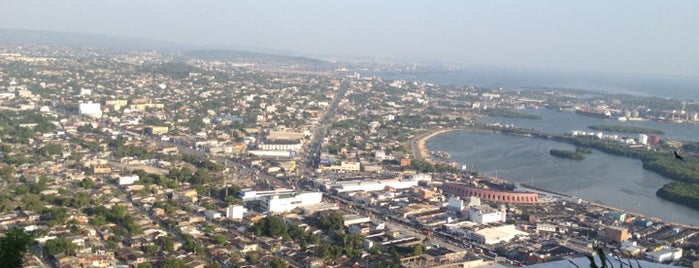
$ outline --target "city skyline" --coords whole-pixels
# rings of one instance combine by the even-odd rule
[[[699,77],[699,36],[692,34],[699,20],[694,14],[699,8],[699,4],[691,1],[641,2],[622,1],[611,3],[596,1],[583,3],[540,1],[522,3],[514,1],[492,1],[483,3],[395,1],[377,3],[366,1],[340,2],[304,1],[291,3],[274,1],[236,2],[206,1],[193,2],[181,1],[81,1],[62,0],[58,1],[27,1],[7,3],[0,13],[0,28],[101,34],[173,42],[208,48],[247,48],[321,57],[370,57],[451,63],[473,66],[501,67],[522,69],[640,73]]]

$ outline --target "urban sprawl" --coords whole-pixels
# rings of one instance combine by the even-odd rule
[[[367,70],[405,71],[413,66],[349,63],[330,63],[301,58],[241,54],[215,59],[216,51],[186,53],[36,46],[0,46],[0,232],[20,228],[34,239],[24,255],[23,267],[509,267],[559,261],[558,267],[574,267],[567,260],[597,253],[599,247],[613,262],[652,267],[653,262],[689,266],[698,265],[699,229],[595,204],[573,197],[481,175],[464,163],[451,163],[447,152],[429,152],[424,141],[448,130],[506,131],[513,126],[476,123],[484,116],[524,116],[518,110],[543,108],[623,120],[661,120],[697,123],[696,103],[683,102],[667,109],[651,109],[647,103],[604,96],[590,98],[578,92],[543,89],[520,90],[471,86],[452,86],[358,75]],[[661,135],[622,136],[595,131],[573,130],[567,136],[589,136],[636,148],[655,149]]]

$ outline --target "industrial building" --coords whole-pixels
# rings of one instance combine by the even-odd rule
[[[469,219],[473,222],[480,224],[486,224],[496,222],[506,222],[506,211],[502,210],[498,210],[491,207],[487,205],[481,205],[479,206],[474,206],[469,208]]]
[[[538,203],[538,194],[536,193],[512,192],[498,191],[479,188],[471,187],[462,183],[443,183],[443,191],[446,193],[452,194],[463,197],[475,196],[484,201],[498,202],[514,204],[534,204]]]
[[[261,206],[264,211],[272,213],[281,213],[288,212],[296,208],[300,208],[321,203],[322,199],[322,192],[306,192],[304,193],[297,193],[285,194],[273,195],[267,196],[265,200],[262,202]]]
[[[334,191],[339,193],[343,192],[366,191],[368,192],[373,191],[380,191],[388,189],[405,189],[414,187],[418,186],[418,180],[408,179],[407,180],[401,179],[391,179],[387,180],[359,180],[351,181],[335,182],[325,185],[325,189],[328,191]]]
[[[662,246],[660,249],[650,252],[646,252],[645,258],[650,261],[658,263],[664,263],[668,262],[677,261],[682,257],[683,252],[682,248],[675,248],[666,246]]]
[[[495,244],[502,242],[508,242],[518,236],[528,236],[528,233],[521,231],[516,229],[514,225],[504,225],[499,227],[487,228],[481,229],[476,231],[472,231],[468,233],[470,239],[476,241],[476,242],[490,245]]]

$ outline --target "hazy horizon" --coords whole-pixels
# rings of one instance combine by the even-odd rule
[[[549,71],[576,71],[650,74],[699,77],[699,36],[696,31],[699,21],[699,1],[617,1],[613,2],[599,1],[571,2],[555,1],[499,1],[477,2],[447,1],[353,1],[341,2],[319,1],[203,1],[69,0],[29,0],[5,3],[0,11],[0,28],[100,34],[186,44],[204,48],[246,48],[327,57],[372,57],[460,64],[468,66],[482,66]]]

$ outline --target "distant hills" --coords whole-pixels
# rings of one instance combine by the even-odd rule
[[[319,67],[324,68],[329,68],[333,64],[322,60],[299,56],[289,56],[263,53],[244,51],[239,51],[216,49],[200,49],[198,50],[191,50],[182,52],[182,55],[197,58],[203,60],[241,61],[250,61],[260,63],[271,63],[293,65],[302,65]]]
[[[14,29],[0,29],[0,44],[13,45],[26,45],[30,44],[41,45],[56,45],[78,47],[89,47],[104,48],[123,49],[146,50],[180,51],[186,49],[196,49],[197,47],[190,45],[168,42],[151,40],[138,38],[121,37],[99,34],[60,32]]]
[[[207,49],[192,45],[136,38],[122,37],[98,34],[59,32],[15,29],[0,29],[0,45],[40,45],[101,48],[135,50],[155,50],[166,52],[179,53],[183,56],[205,60],[214,60],[262,63],[302,66],[317,69],[325,69],[332,68],[333,64],[322,60],[299,56],[291,56],[238,50],[216,49]]]

